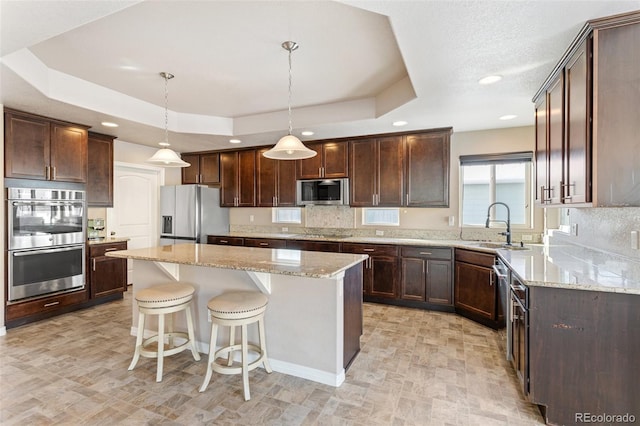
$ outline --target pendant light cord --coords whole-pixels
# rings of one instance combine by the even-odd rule
[[[168,83],[169,77],[165,72],[164,76],[165,82],[165,141],[164,141],[169,147],[168,136]]]
[[[288,52],[289,73],[288,96],[288,108],[289,128],[289,135],[293,134],[292,133],[292,112],[291,108],[292,88],[292,53],[293,47],[287,48]]]

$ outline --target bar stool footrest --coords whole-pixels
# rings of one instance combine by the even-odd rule
[[[181,352],[185,350],[190,348],[190,343],[188,333],[184,332],[171,332],[169,333],[165,333],[164,336],[171,339],[178,337],[187,340],[183,344],[166,349],[164,349],[164,356],[170,356]],[[145,349],[150,343],[158,342],[158,335],[153,335],[143,341],[139,352],[140,356],[148,358],[157,358],[158,354],[157,350]]]
[[[225,358],[230,352],[241,351],[243,345],[239,344],[227,346],[216,351],[214,355],[214,361],[211,362],[211,366],[212,370],[225,375],[242,374],[242,366],[233,366],[221,365],[215,362],[215,359],[219,358]],[[247,350],[260,354],[258,358],[247,365],[247,371],[252,371],[262,365],[265,358],[265,354],[261,350],[259,346],[252,344],[247,344]]]

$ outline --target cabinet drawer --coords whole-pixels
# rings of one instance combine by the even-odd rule
[[[283,240],[277,239],[260,239],[246,238],[244,241],[244,245],[247,247],[251,247],[274,248],[286,248],[286,240],[282,239]]]
[[[342,252],[352,253],[359,254],[365,254],[381,256],[398,256],[399,252],[399,248],[395,246],[373,244],[346,243],[342,243]]]
[[[455,260],[481,266],[492,267],[495,262],[495,255],[480,252],[469,250],[459,249],[455,249]]]
[[[221,245],[238,246],[244,246],[244,237],[225,237],[207,236],[207,244]]]
[[[452,251],[450,248],[434,247],[422,246],[424,247],[402,247],[401,251],[402,257],[430,258],[448,260],[452,259]]]
[[[61,294],[13,304],[6,305],[6,320],[9,321],[37,314],[40,314],[54,311],[63,307],[81,303],[87,300],[87,290],[81,290],[73,292]]]
[[[97,257],[104,256],[108,251],[127,250],[127,242],[117,242],[115,243],[95,244],[89,246],[89,257]]]
[[[288,240],[286,244],[286,249],[292,249],[312,251],[333,252],[340,252],[340,243],[336,242],[326,241],[319,241],[297,240]]]

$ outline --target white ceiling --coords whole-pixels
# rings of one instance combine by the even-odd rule
[[[288,53],[279,45],[289,39],[301,44],[292,56],[293,80],[292,98],[294,134],[310,129],[316,133],[305,140],[452,126],[456,132],[534,124],[531,98],[587,19],[640,9],[640,1],[509,1],[487,0],[465,1],[141,1],[0,1],[1,34],[0,100],[5,106],[89,125],[94,131],[111,134],[129,142],[157,146],[164,133],[164,81],[158,73],[165,70],[177,76],[169,82],[169,125],[171,146],[179,152],[229,148],[229,138],[242,139],[240,146],[270,145],[287,132]],[[503,80],[493,85],[481,86],[477,80],[491,74],[502,74]],[[119,123],[118,129],[108,129],[99,124],[106,120]],[[406,127],[392,127],[392,121],[409,121]],[[511,113],[518,117],[505,122],[498,117]]]

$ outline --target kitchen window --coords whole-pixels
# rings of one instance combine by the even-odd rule
[[[301,224],[301,208],[272,208],[272,223],[278,223]]]
[[[519,152],[518,153],[460,156],[461,186],[461,226],[485,226],[488,206],[494,202],[503,202],[509,206],[511,215],[511,226],[518,228],[532,228],[532,164],[533,152]],[[507,217],[506,209],[498,206],[491,210],[491,220],[506,221]]]
[[[362,208],[362,224],[365,225],[392,226],[399,226],[399,208]]]

